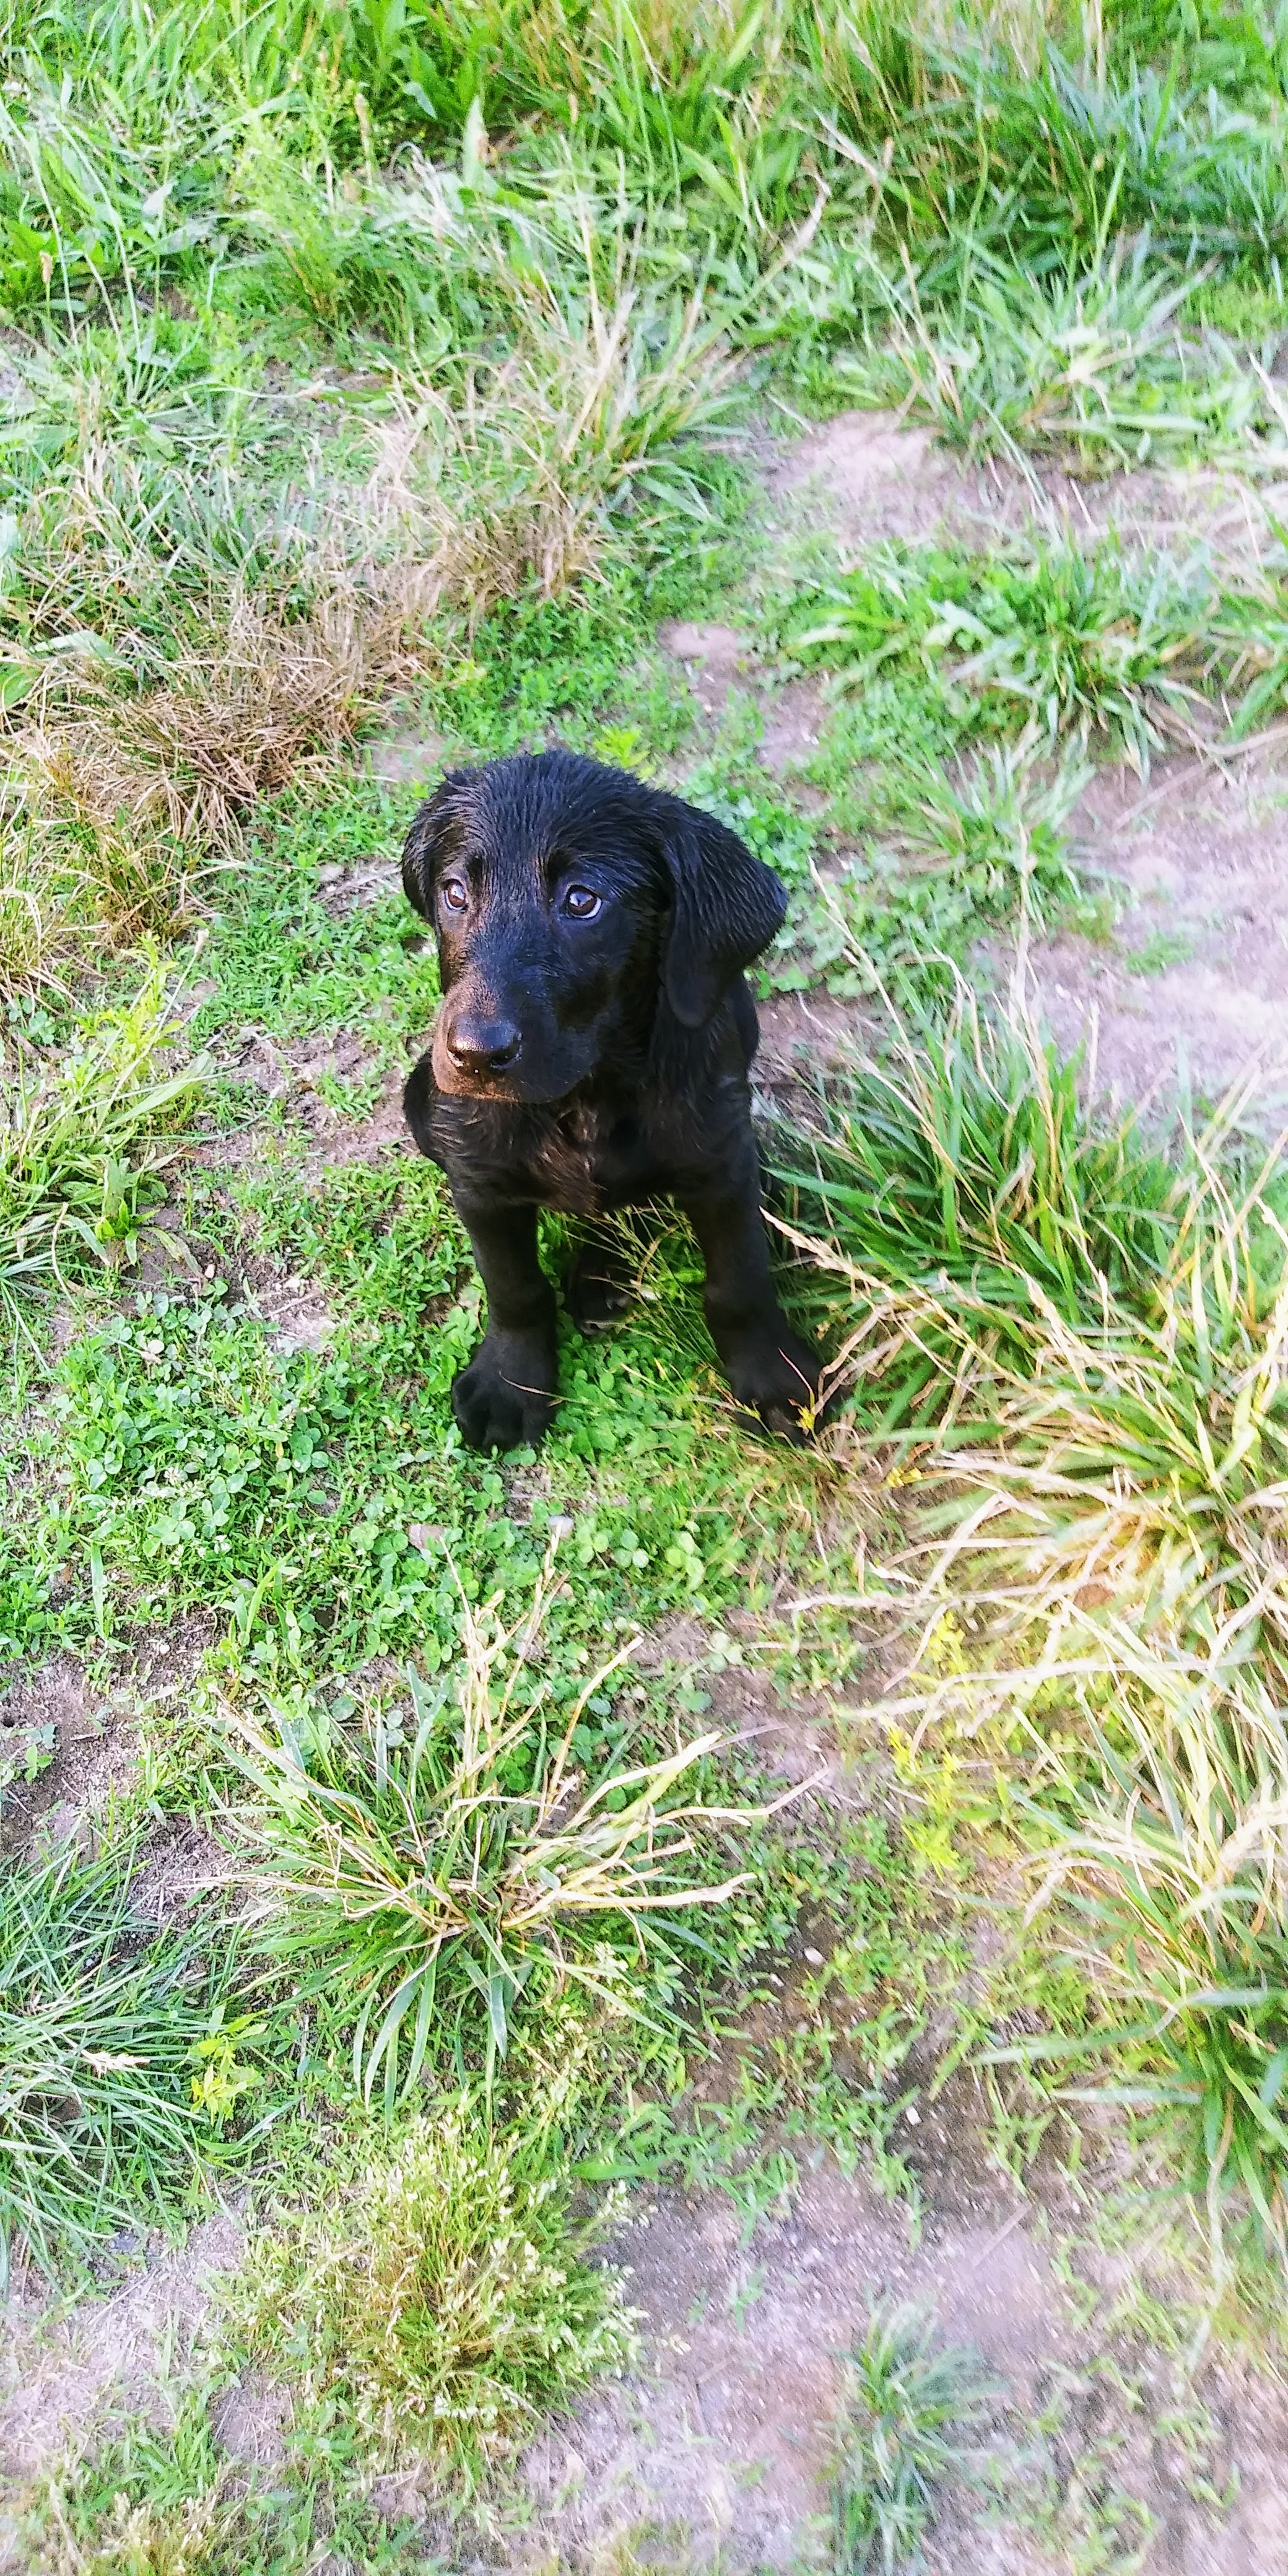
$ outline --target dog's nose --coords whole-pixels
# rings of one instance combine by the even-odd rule
[[[448,1051],[454,1063],[466,1072],[477,1074],[502,1071],[514,1061],[520,1049],[520,1032],[509,1021],[462,1015],[450,1028],[447,1038]]]

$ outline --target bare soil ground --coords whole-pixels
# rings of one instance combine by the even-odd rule
[[[1122,2300],[1131,2264],[1088,2252],[1091,2190],[1076,2207],[1059,2175],[1024,2195],[985,2154],[977,2102],[965,2084],[920,2114],[913,2141],[926,2218],[917,2242],[907,2212],[825,2161],[806,2173],[792,2213],[744,2240],[736,2211],[722,2194],[639,2193],[609,2255],[627,2266],[644,2336],[642,2367],[542,2436],[523,2467],[528,2516],[507,2550],[516,2569],[589,2571],[619,2564],[785,2570],[817,2561],[824,2544],[829,2445],[845,2354],[879,2298],[924,2301],[949,2339],[975,2344],[998,2377],[991,2515],[963,2490],[949,2499],[926,2564],[934,2576],[1073,2576],[1130,2567],[1150,2576],[1288,2576],[1288,2389],[1250,2361],[1183,2368],[1147,2342]],[[1040,999],[1061,1042],[1093,1048],[1099,1080],[1129,1101],[1167,1095],[1181,1050],[1196,1091],[1216,1096],[1254,1059],[1260,1114],[1269,1119],[1288,1076],[1288,775],[1256,753],[1222,777],[1181,759],[1148,782],[1102,777],[1086,797],[1080,827],[1086,861],[1121,883],[1123,920],[1114,944],[1064,936],[1033,955]],[[846,545],[943,528],[979,537],[1054,511],[1091,534],[1112,524],[1132,543],[1187,529],[1217,546],[1252,547],[1274,498],[1210,476],[1128,477],[1100,490],[967,469],[915,429],[856,413],[811,431],[767,470],[768,508],[786,536],[825,514]],[[201,2325],[212,2277],[238,2260],[238,2221],[221,2214],[199,2226],[183,2249],[121,2247],[116,2282],[63,2308],[17,2301],[0,2340],[0,2472],[13,2484],[28,2478],[114,2407],[143,2402]],[[53,1725],[60,1758],[25,1803],[22,1832],[89,1832],[118,1758],[118,1713],[93,1704],[76,1669],[61,1662],[0,1711],[0,1726]],[[861,1008],[808,994],[763,1013],[769,1080],[861,1033]],[[664,634],[708,715],[718,716],[732,687],[755,689],[753,641],[721,626],[688,627]],[[779,769],[807,751],[821,716],[817,692],[803,685],[766,696],[762,758]],[[244,1066],[272,1094],[361,1066],[358,1039]],[[290,1346],[322,1339],[330,1321],[308,1280],[261,1287],[275,1332]],[[844,1795],[834,1744],[762,1699],[744,1718],[778,1732],[785,1771],[821,1754]],[[316,1156],[387,1151],[400,1126],[393,1079],[367,1125],[334,1144],[318,1107]],[[400,735],[376,755],[387,776],[431,777],[437,745]],[[363,901],[393,883],[393,866],[373,860],[370,878],[336,881],[335,901]],[[254,2454],[274,2406],[249,2393],[245,2450]],[[0,2569],[21,2569],[13,2528],[0,2521]]]
[[[1182,753],[1157,763],[1147,786],[1127,771],[1101,774],[1085,794],[1075,820],[1075,848],[1086,869],[1113,882],[1121,914],[1118,935],[1107,943],[1070,935],[1035,947],[1031,963],[1041,1007],[1062,1046],[1086,1045],[1102,1088],[1136,1104],[1177,1080],[1178,1058],[1197,1097],[1213,1101],[1251,1070],[1264,1124],[1283,1114],[1288,1087],[1288,741],[1223,764]],[[769,470],[770,505],[785,536],[821,521],[854,553],[880,538],[949,536],[980,545],[1004,530],[1066,526],[1075,542],[1114,532],[1126,551],[1202,544],[1235,564],[1257,557],[1284,496],[1211,471],[1127,474],[1091,488],[1054,473],[965,466],[918,429],[862,412],[841,415],[808,435]],[[818,701],[779,697],[762,755],[777,768],[806,752],[818,727]],[[698,685],[706,704],[737,669],[724,630],[712,630]],[[799,1005],[779,1006],[768,1015],[768,1043],[801,1035]],[[844,1018],[835,1004],[822,1006],[823,1030],[835,1034]]]

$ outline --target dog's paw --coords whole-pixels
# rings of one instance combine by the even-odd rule
[[[564,1303],[574,1325],[584,1335],[600,1334],[617,1324],[635,1301],[635,1282],[628,1262],[615,1245],[587,1244],[575,1256],[563,1282]]]
[[[776,1328],[744,1338],[736,1349],[725,1353],[725,1365],[735,1399],[747,1412],[756,1414],[769,1431],[800,1445],[817,1429],[821,1367],[817,1354],[780,1320]]]
[[[554,1362],[544,1345],[535,1348],[510,1340],[498,1345],[488,1336],[456,1378],[451,1389],[452,1411],[466,1444],[485,1453],[539,1445],[554,1414]]]

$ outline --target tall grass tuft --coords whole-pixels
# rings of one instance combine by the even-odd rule
[[[285,1716],[274,1727],[229,1705],[225,1714],[236,1757],[258,1800],[239,1817],[240,1832],[259,1859],[271,1947],[298,1964],[326,1953],[320,1977],[354,2012],[353,2072],[369,2102],[379,2088],[387,2116],[412,2090],[447,2026],[459,2028],[465,2006],[482,2022],[489,2072],[507,2049],[514,2007],[530,1981],[603,1985],[608,1967],[600,1947],[616,1930],[640,1956],[654,1926],[664,1934],[677,1910],[721,1903],[742,1883],[694,1865],[700,1838],[733,1813],[676,1796],[682,1782],[718,1745],[714,1733],[591,1782],[579,1772],[572,1747],[584,1709],[624,1659],[624,1648],[588,1681],[566,1715],[549,1706],[532,1662],[549,1593],[550,1568],[527,1615],[509,1632],[462,1597],[463,1661],[458,1674],[430,1685],[409,1669],[410,1713],[374,1710],[365,1726],[315,1710],[304,1725]]]
[[[1216,332],[1186,330],[1182,311],[1196,281],[1160,274],[1145,242],[1128,256],[1104,251],[1085,269],[1073,253],[1062,271],[1034,273],[979,246],[970,253],[949,296],[930,302],[911,275],[893,287],[885,358],[903,377],[904,398],[951,443],[979,453],[1047,456],[1082,476],[1102,475],[1129,465],[1164,464],[1220,454],[1246,468],[1256,460],[1259,433],[1276,456],[1282,447],[1276,411],[1256,374]]]
[[[944,690],[957,721],[971,730],[1014,732],[1023,746],[1036,750],[1065,742],[1122,750],[1139,770],[1165,739],[1192,740],[1211,720],[1203,701],[1210,658],[1222,680],[1235,674],[1214,649],[1219,617],[1232,612],[1201,558],[1179,565],[1163,555],[1148,567],[1133,564],[1110,542],[1087,552],[1067,541],[1046,540],[977,553],[937,545],[886,544],[870,550],[861,566],[796,597],[783,620],[782,643],[792,659],[833,672],[839,692],[863,685],[879,674],[929,679]]]
[[[1101,1132],[1076,1077],[1042,1041],[1020,992],[990,1016],[962,988],[946,1027],[901,1025],[889,1067],[866,1066],[781,1165],[798,1193],[797,1222],[777,1220],[849,1310],[836,1367],[852,1390],[855,1445],[915,1447],[922,1490],[903,1581],[913,1652],[886,1714],[918,1746],[942,1727],[968,1737],[997,1728],[1022,1751],[1042,1902],[1059,1907],[1059,1939],[1092,1961],[1105,2015],[1092,2037],[1022,2048],[1034,2062],[1116,2049],[1127,2094],[1189,2115],[1218,2247],[1221,2199],[1231,2189],[1282,2239],[1288,2129],[1277,2106],[1286,2071],[1288,1631],[1288,1186],[1283,1139],[1267,1151],[1238,1142],[1239,1095],[1206,1130],[1184,1126],[1172,1158],[1150,1146],[1131,1120]]]
[[[88,1018],[73,1043],[50,1062],[15,1040],[16,1063],[0,1115],[0,1309],[11,1328],[24,1329],[24,1311],[30,1298],[95,1269],[107,1269],[136,1257],[139,1237],[166,1191],[163,1177],[184,1149],[178,1135],[201,1097],[210,1069],[202,1058],[168,1070],[165,1063],[181,1030],[167,1006],[162,966],[156,961],[134,999]]]
[[[901,2570],[921,2564],[920,2550],[947,2482],[972,2466],[971,2432],[977,2431],[994,2393],[974,2353],[940,2345],[929,2320],[906,2307],[874,2311],[866,2332],[848,2358],[836,2431],[837,2458],[832,2487],[832,2564],[837,2576],[898,2576]]]

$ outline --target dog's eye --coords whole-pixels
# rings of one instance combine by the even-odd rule
[[[581,921],[593,919],[602,908],[602,898],[586,886],[572,885],[565,891],[562,902],[562,909],[571,918]]]
[[[459,913],[467,907],[468,899],[468,890],[462,881],[454,879],[446,879],[440,889],[441,900],[445,909]]]

